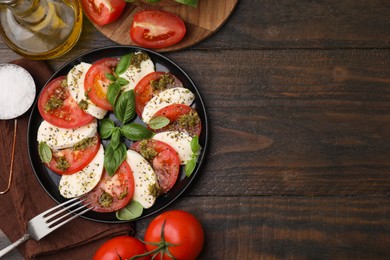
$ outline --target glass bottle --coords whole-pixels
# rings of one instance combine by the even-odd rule
[[[79,0],[0,0],[0,34],[3,40],[10,49],[23,56],[32,59],[51,59],[63,55],[75,45],[80,35],[82,27],[82,8]]]

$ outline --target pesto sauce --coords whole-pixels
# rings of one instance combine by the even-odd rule
[[[62,156],[58,158],[56,168],[57,168],[63,171],[67,170],[70,166],[70,164],[64,156]]]
[[[148,188],[149,194],[152,196],[157,198],[158,197],[163,194],[163,191],[158,184],[159,183],[154,183],[156,184],[150,184]]]
[[[54,110],[62,106],[63,104],[63,100],[60,99],[55,96],[52,96],[45,105],[44,107],[44,111],[47,112]]]
[[[167,89],[167,85],[173,84],[175,81],[175,80],[174,76],[168,73],[167,73],[163,75],[157,80],[151,80],[151,82],[150,83],[153,89],[153,91],[161,91]]]
[[[73,145],[73,150],[83,150],[87,148],[96,144],[97,140],[97,138],[95,137],[91,137],[89,138],[85,138]]]
[[[78,104],[79,107],[84,111],[88,109],[88,102],[85,100],[81,100]]]
[[[148,160],[152,159],[158,155],[158,154],[153,148],[148,146],[148,141],[146,140],[142,140],[139,147],[140,149],[140,153],[144,158]]]
[[[47,102],[44,106],[44,111],[47,112],[54,110],[62,106],[64,101],[67,97],[67,84],[65,80],[61,82],[61,86],[55,89],[53,94],[52,94]]]
[[[184,128],[187,127],[193,127],[200,123],[200,119],[198,115],[195,111],[190,111],[188,114],[182,115],[178,117],[177,121],[180,127]]]
[[[99,205],[103,207],[110,207],[113,202],[114,198],[108,193],[105,191],[104,190],[100,196],[99,195],[98,201]]]
[[[137,68],[141,68],[141,64],[143,60],[144,61],[150,59],[149,56],[145,53],[139,53],[132,55],[131,59],[130,64],[131,65],[135,66]]]
[[[122,192],[118,197],[119,200],[121,200],[125,198],[127,196],[128,192],[128,188],[126,187],[125,191]]]

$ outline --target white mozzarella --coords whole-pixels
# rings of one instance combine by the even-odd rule
[[[127,156],[126,160],[133,172],[135,187],[133,196],[133,200],[138,202],[145,208],[149,208],[155,203],[156,197],[150,194],[149,187],[157,184],[157,178],[155,173],[153,169],[146,159],[142,155],[137,152],[132,150],[127,150]]]
[[[62,175],[60,181],[59,186],[59,190],[61,195],[66,198],[71,198],[80,196],[85,194],[89,192],[97,185],[101,178],[103,172],[104,156],[104,150],[103,145],[100,145],[99,151],[91,162],[85,167],[80,171],[70,175]]]
[[[55,126],[44,120],[39,127],[37,135],[37,142],[45,142],[51,148],[55,150],[63,149],[71,147],[80,141],[85,138],[93,137],[97,132],[97,121],[95,120],[88,124],[79,128],[71,129],[60,128]]]
[[[67,76],[67,82],[70,93],[77,103],[82,102],[87,102],[87,108],[85,112],[99,119],[103,119],[107,112],[107,110],[97,107],[90,99],[86,97],[85,92],[84,84],[85,76],[87,72],[92,65],[88,63],[83,62],[73,67],[69,72]]]
[[[189,89],[180,87],[173,88],[167,89],[154,96],[146,105],[143,111],[142,116],[142,120],[147,124],[148,124],[153,115],[158,111],[163,108],[169,105],[174,104],[185,104],[189,106],[191,105],[195,98],[195,96]]]
[[[161,141],[168,144],[169,145],[177,152],[180,160],[180,163],[183,165],[188,164],[186,163],[192,159],[192,157],[193,153],[191,149],[191,143],[192,137],[186,133],[177,131],[167,131],[165,132],[161,132],[154,135],[153,139]]]
[[[155,71],[154,63],[153,63],[151,59],[147,59],[149,60],[145,60],[140,63],[140,68],[137,67],[133,65],[130,65],[128,69],[123,73],[119,75],[121,77],[130,82],[122,88],[125,92],[126,91],[134,89],[138,82],[145,76],[150,73]]]

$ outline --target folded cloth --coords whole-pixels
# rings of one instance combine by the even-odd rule
[[[50,208],[57,205],[43,189],[40,185],[34,174],[30,164],[27,150],[27,137],[26,133],[28,125],[28,111],[27,113],[18,118],[17,147],[15,153],[15,160],[12,184],[9,192],[4,195],[0,195],[0,228],[7,236],[12,241],[19,239],[26,231],[27,222],[33,217]],[[18,247],[23,256],[27,259],[91,259],[98,244],[112,237],[120,235],[134,235],[134,223],[118,224],[100,223],[91,221],[81,218],[77,218],[38,241],[30,240]],[[0,128],[3,132],[0,136],[0,148],[3,152],[0,154],[0,186],[2,190],[7,185],[9,168],[11,157],[10,153],[5,153],[4,151],[11,151],[12,146],[13,126],[13,120],[0,121]],[[46,62],[42,61],[34,61],[23,58],[22,59],[10,62],[20,65],[29,71],[32,75],[35,81],[38,94],[44,83],[52,76],[52,71]]]

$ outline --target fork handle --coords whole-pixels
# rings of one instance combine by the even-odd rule
[[[2,257],[11,251],[19,245],[24,242],[30,238],[30,236],[29,234],[25,234],[19,239],[5,248],[0,251],[0,258]]]

